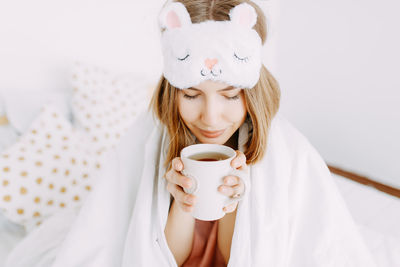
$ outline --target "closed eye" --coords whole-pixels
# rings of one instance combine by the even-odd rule
[[[245,62],[249,61],[248,60],[248,57],[246,57],[242,58],[237,55],[235,54],[237,53],[234,53],[234,57],[239,60]]]
[[[231,100],[235,100],[239,99],[240,95],[239,93],[238,95],[236,95],[232,97],[225,96],[226,99]]]
[[[189,57],[189,54],[188,54],[183,58],[178,58],[178,60],[183,61]]]
[[[182,95],[186,98],[191,100],[196,98],[199,96],[197,95],[191,96],[186,94]]]

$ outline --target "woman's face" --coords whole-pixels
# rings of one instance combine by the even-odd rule
[[[243,90],[239,88],[232,87],[224,83],[208,80],[188,89],[179,90],[178,97],[178,108],[181,117],[190,130],[201,143],[221,144],[225,144],[245,120],[247,114],[244,97]]]

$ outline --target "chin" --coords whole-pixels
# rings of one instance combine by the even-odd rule
[[[225,137],[211,138],[206,138],[202,137],[200,138],[196,137],[201,143],[208,144],[216,144],[223,145],[230,139]]]

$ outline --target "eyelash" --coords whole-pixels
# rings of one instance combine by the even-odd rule
[[[178,58],[178,60],[182,61],[186,60],[187,57],[188,59],[189,55],[188,53],[184,58]]]
[[[184,97],[190,100],[192,100],[198,97],[198,95],[192,96],[185,94],[184,93]],[[238,100],[239,98],[239,93],[238,95],[232,97],[228,97],[226,96],[224,97],[228,100]]]
[[[197,96],[192,96],[185,94],[184,93],[184,97],[190,100],[194,99],[198,96],[196,95]]]
[[[229,100],[238,100],[239,98],[239,93],[238,95],[231,97],[225,97]]]
[[[248,57],[243,58],[239,58],[234,52],[234,57],[241,61],[247,62],[248,61]]]

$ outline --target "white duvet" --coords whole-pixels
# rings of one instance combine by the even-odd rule
[[[344,203],[324,162],[319,155],[303,136],[284,119],[278,115],[273,121],[270,132],[267,154],[262,161],[250,168],[251,190],[240,203],[238,207],[230,257],[228,266],[252,266],[327,267],[331,266],[346,267],[366,267],[375,265]],[[146,113],[141,116],[115,150],[110,154],[108,167],[80,211],[67,211],[48,220],[26,238],[12,252],[9,258],[7,267],[38,266],[68,267],[81,266],[87,267],[142,266],[176,266],[173,256],[167,245],[163,231],[167,219],[170,196],[165,186],[162,148],[168,140],[164,131],[159,125],[154,123],[150,115]]]

